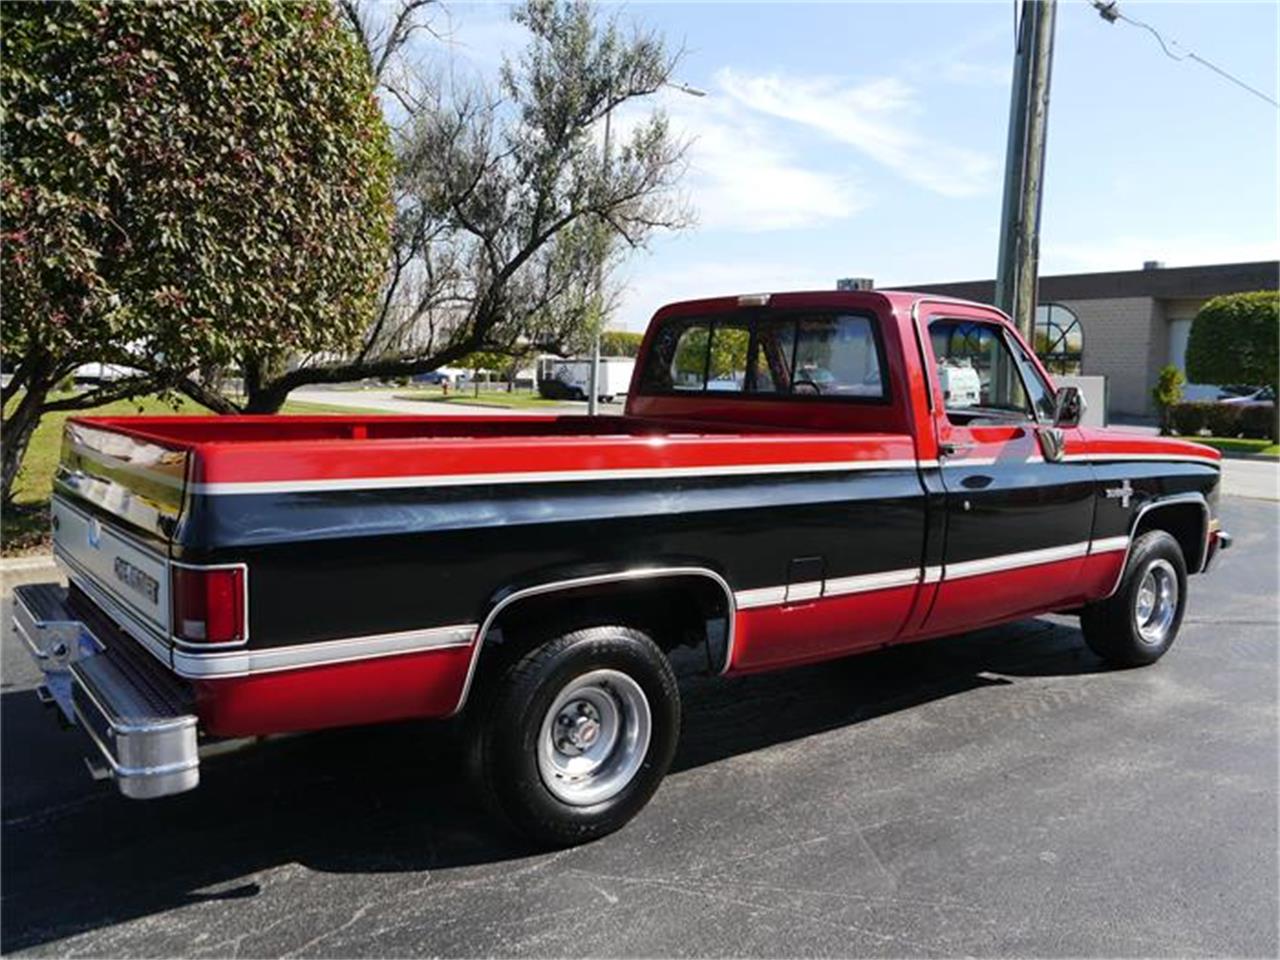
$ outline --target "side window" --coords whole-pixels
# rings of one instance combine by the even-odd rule
[[[941,386],[948,415],[959,414],[964,421],[988,415],[1031,417],[1031,406],[1014,358],[999,327],[970,321],[943,319],[930,324],[929,331],[937,366],[937,375]]]
[[[717,320],[712,327],[710,351],[706,389],[710,391],[742,392],[748,389],[747,376],[750,341],[750,327],[743,322]]]
[[[679,320],[665,323],[658,331],[653,341],[646,363],[642,384],[643,389],[656,392],[685,391],[701,391],[705,385],[706,364],[710,330],[710,322],[703,320]]]

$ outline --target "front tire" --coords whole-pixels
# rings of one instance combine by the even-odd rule
[[[540,645],[509,665],[493,686],[475,721],[471,747],[473,768],[489,806],[517,830],[542,845],[569,846],[594,840],[622,827],[644,807],[664,777],[675,751],[680,729],[680,700],[676,681],[667,658],[647,634],[626,626],[600,626],[572,631]]]
[[[1153,663],[1165,654],[1174,642],[1185,610],[1187,591],[1186,563],[1178,542],[1166,531],[1153,530],[1143,534],[1134,541],[1119,587],[1111,597],[1086,607],[1080,616],[1085,642],[1099,657],[1118,666],[1140,666]]]

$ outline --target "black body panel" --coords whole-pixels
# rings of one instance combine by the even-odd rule
[[[1029,461],[969,467],[959,464],[943,468],[943,480],[947,490],[947,563],[955,563],[1087,541],[1092,524],[1095,494],[1094,471],[1088,463],[1052,463]]]
[[[827,578],[919,567],[926,539],[925,495],[914,467],[805,475],[719,477],[215,496],[193,497],[174,546],[174,557],[189,562],[247,561],[250,570],[251,646],[260,647],[480,621],[497,592],[516,583],[639,566],[700,564],[723,575],[735,591],[784,584],[793,558],[821,556]]]

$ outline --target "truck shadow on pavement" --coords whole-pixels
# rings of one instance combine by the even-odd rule
[[[538,853],[488,820],[465,784],[457,736],[440,724],[412,723],[284,738],[204,763],[201,786],[191,793],[152,802],[131,802],[83,773],[79,734],[63,734],[29,689],[1,695],[3,846],[0,950],[7,953],[131,919],[209,900],[234,901],[259,895],[259,873],[295,862],[315,871],[342,873],[420,872],[503,862]],[[1018,678],[1066,676],[1098,671],[1102,664],[1084,647],[1073,621],[1042,619],[790,671],[729,680],[700,676],[695,655],[676,657],[685,704],[685,726],[672,774],[991,685],[1014,684]],[[626,831],[601,843],[625,842]]]

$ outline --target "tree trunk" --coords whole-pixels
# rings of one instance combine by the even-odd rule
[[[281,389],[278,385],[268,384],[267,387],[247,391],[243,412],[247,414],[277,414],[287,400],[289,389]]]
[[[6,506],[10,506],[14,484],[33,434],[39,423],[50,385],[42,382],[33,382],[28,384],[25,392],[11,415],[5,417],[3,421],[4,440],[2,454],[2,486],[0,497]]]

